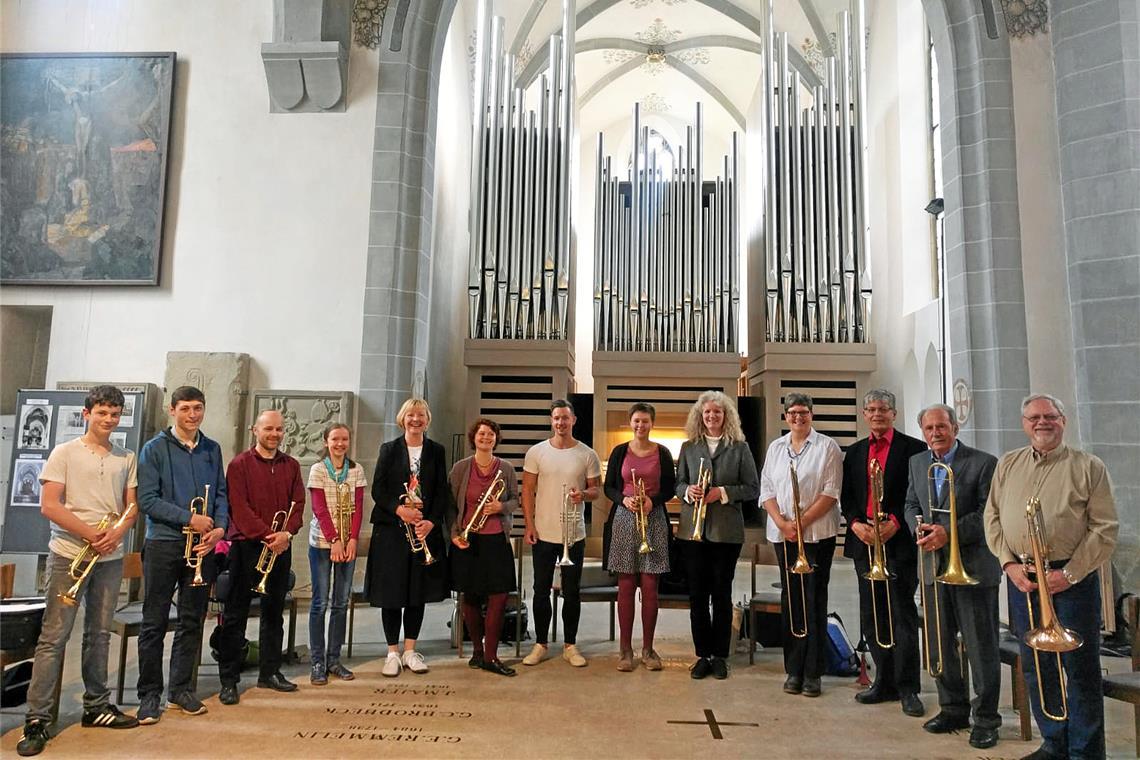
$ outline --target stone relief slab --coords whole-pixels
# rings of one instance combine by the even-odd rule
[[[244,410],[249,382],[250,358],[248,354],[223,352],[168,352],[165,380],[168,405],[169,393],[181,385],[192,385],[202,390],[206,397],[206,416],[202,428],[205,434],[218,442],[227,461],[247,446],[249,440],[244,427]]]
[[[317,461],[323,448],[322,431],[329,422],[337,421],[352,425],[354,394],[348,391],[341,392],[278,390],[256,390],[251,392],[246,421],[246,431],[251,427],[259,414],[263,411],[271,409],[281,412],[285,419],[285,437],[281,449],[299,460],[307,475],[307,467]]]

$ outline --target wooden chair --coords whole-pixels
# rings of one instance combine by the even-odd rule
[[[1103,680],[1103,689],[1105,697],[1131,703],[1134,708],[1135,741],[1137,756],[1140,756],[1140,598],[1132,597],[1127,600],[1125,613],[1128,626],[1132,635],[1131,652],[1131,672],[1112,673],[1105,676]]]
[[[751,591],[748,611],[749,617],[748,623],[749,633],[749,662],[753,665],[756,646],[757,613],[767,613],[781,615],[781,591],[769,589],[757,591],[757,566],[777,566],[775,555],[770,544],[764,544],[763,551],[759,542],[754,544],[750,568],[751,572]]]
[[[1003,628],[999,645],[999,655],[1001,663],[1010,666],[1012,702],[1013,709],[1018,713],[1020,738],[1024,741],[1029,741],[1032,737],[1032,719],[1027,686],[1022,668],[1020,642],[1008,630]]]
[[[509,593],[507,598],[508,608],[513,602],[516,610],[515,642],[516,657],[521,657],[522,627],[522,611],[524,596],[522,581],[523,553],[523,538],[511,538],[510,543],[516,566],[516,591]],[[453,626],[453,643],[457,650],[459,659],[464,657],[464,626],[462,614],[463,592],[457,594],[455,622]]]
[[[124,694],[128,639],[139,635],[142,618],[142,564],[141,553],[133,552],[125,555],[123,559],[123,578],[127,583],[127,597],[126,604],[116,610],[113,617],[111,632],[119,635],[120,639],[117,680],[117,703],[122,704]],[[177,622],[177,608],[172,604],[168,620],[173,623]]]

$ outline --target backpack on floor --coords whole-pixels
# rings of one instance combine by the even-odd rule
[[[833,612],[827,614],[826,666],[825,671],[826,675],[849,677],[859,675],[859,662],[854,648],[839,615]]]

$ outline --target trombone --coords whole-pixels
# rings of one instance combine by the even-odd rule
[[[273,552],[266,543],[262,548],[254,568],[255,572],[261,574],[260,581],[251,589],[257,593],[263,595],[267,593],[267,587],[268,579],[279,555]],[[288,523],[297,502],[291,502],[288,511],[280,510],[275,513],[270,528],[270,535],[287,529]]]
[[[1029,497],[1026,506],[1026,514],[1028,534],[1032,556],[1022,554],[1021,559],[1027,573],[1034,573],[1037,581],[1038,600],[1041,614],[1040,626],[1035,625],[1031,594],[1026,592],[1026,601],[1029,629],[1022,639],[1032,649],[1042,713],[1048,718],[1055,721],[1063,721],[1068,719],[1067,688],[1061,658],[1062,653],[1076,650],[1084,644],[1079,634],[1062,626],[1056,616],[1046,576],[1046,563],[1049,550],[1045,537],[1045,529],[1040,502],[1037,497]],[[1061,713],[1053,714],[1046,708],[1039,655],[1040,651],[1052,652],[1056,654],[1061,701]]]
[[[895,647],[895,639],[893,627],[893,617],[890,582],[896,576],[888,570],[885,546],[879,531],[886,517],[882,509],[882,501],[884,493],[882,469],[877,459],[870,459],[870,481],[872,496],[875,506],[875,512],[871,525],[873,532],[873,545],[867,547],[869,563],[869,570],[861,576],[869,582],[873,614],[874,629],[876,642],[880,648],[889,649]],[[875,582],[884,582],[886,602],[888,615],[888,637],[885,642],[881,635],[877,610]]]
[[[807,558],[802,533],[799,483],[795,463],[790,462],[790,474],[793,500],[792,509],[796,527],[797,539],[797,560],[790,568],[786,540],[781,542],[784,557],[785,587],[788,595],[789,631],[795,638],[806,638],[808,634],[806,595],[804,575],[813,573],[814,569]],[[799,575],[801,591],[802,628],[797,629],[794,624],[790,573]]]
[[[930,655],[929,610],[925,588],[925,552],[920,551],[919,562],[920,588],[924,615],[923,628],[925,665],[928,672],[935,679],[943,673],[943,652],[938,584],[961,586],[975,586],[979,582],[967,573],[962,562],[958,535],[956,498],[953,469],[944,462],[933,461],[927,471],[927,481],[928,501],[931,513],[945,513],[949,515],[949,553],[946,569],[942,574],[936,575],[931,597],[935,614],[935,631],[938,638],[938,665],[933,665]],[[948,510],[933,506],[938,503],[935,474],[940,470],[945,474],[944,488],[948,489]],[[921,537],[925,525],[934,525],[935,521],[925,522],[919,517],[916,526],[916,534]]]
[[[412,553],[423,553],[422,565],[427,566],[434,564],[436,560],[428,546],[426,538],[420,539],[416,534],[413,523],[403,522],[407,539]],[[414,500],[418,498],[417,493],[419,489],[418,478],[413,474],[412,481],[405,483],[405,498],[408,504],[412,504]]]
[[[481,497],[470,519],[458,536],[452,539],[453,544],[463,550],[470,546],[469,536],[472,531],[478,533],[484,526],[489,516],[485,510],[487,504],[493,501],[498,501],[504,492],[506,485],[500,470],[496,472],[495,477]]]
[[[68,572],[74,583],[67,591],[57,594],[58,601],[67,606],[72,607],[77,606],[80,588],[97,563],[100,555],[93,549],[92,544],[88,540],[70,564]],[[116,513],[109,513],[102,518],[96,527],[96,532],[103,532],[115,521],[112,529],[117,529],[124,525],[133,514],[137,505],[132,501],[124,511],[121,516]]]
[[[195,572],[189,586],[198,587],[205,586],[206,582],[203,576],[202,570],[204,555],[198,554],[195,550],[202,540],[202,535],[195,530],[188,524],[181,529],[185,536],[184,557],[187,566]],[[204,495],[192,499],[189,504],[189,510],[192,516],[196,514],[208,515],[208,503],[210,487],[207,483],[204,487]]]
[[[648,514],[644,507],[648,501],[645,488],[644,480],[636,476],[636,471],[631,468],[631,474],[635,488],[635,497],[637,501],[637,508],[635,512],[635,517],[641,540],[638,550],[639,555],[651,554],[654,550],[648,541]]]
[[[690,540],[697,541],[702,540],[703,530],[707,512],[707,504],[706,499],[711,477],[711,465],[708,469],[704,465],[705,460],[702,456],[699,463],[697,485],[701,491],[701,495],[693,505],[693,527]]]

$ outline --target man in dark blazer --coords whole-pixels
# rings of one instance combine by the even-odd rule
[[[875,681],[871,687],[854,695],[857,702],[868,704],[901,700],[903,712],[916,718],[924,715],[924,707],[918,696],[920,685],[918,642],[918,616],[914,598],[918,580],[914,537],[906,523],[905,512],[908,478],[908,463],[911,457],[927,450],[924,443],[895,429],[896,401],[894,394],[885,389],[868,391],[863,400],[863,415],[870,429],[870,436],[859,440],[847,450],[843,467],[843,480],[840,503],[847,525],[843,554],[854,561],[859,591],[861,632],[871,652],[875,667]],[[895,578],[887,583],[872,583],[863,577],[869,569],[874,540],[871,511],[880,508],[871,497],[869,470],[872,461],[877,461],[883,472],[882,512],[887,516],[879,527],[889,569]],[[894,647],[884,648],[878,642],[889,644],[893,634]],[[890,610],[887,604],[889,584]]]
[[[930,451],[912,456],[906,504],[906,518],[917,539],[919,561],[926,562],[924,598],[929,600],[936,587],[938,595],[938,617],[933,610],[924,611],[925,625],[930,626],[931,660],[937,668],[939,650],[934,627],[940,623],[941,651],[941,674],[936,678],[941,711],[923,726],[930,733],[945,733],[971,726],[971,705],[958,654],[957,637],[960,631],[973,677],[974,691],[970,745],[981,750],[996,745],[1001,718],[998,712],[1000,681],[998,591],[1002,570],[996,557],[990,551],[985,540],[983,514],[996,464],[995,456],[957,442],[958,426],[953,408],[937,403],[920,412],[918,420]],[[951,477],[938,467],[927,482],[929,468],[936,460],[951,468],[958,544],[964,571],[977,582],[971,585],[934,584],[934,578],[945,571],[952,528],[950,523]],[[932,506],[931,491],[937,492]]]

